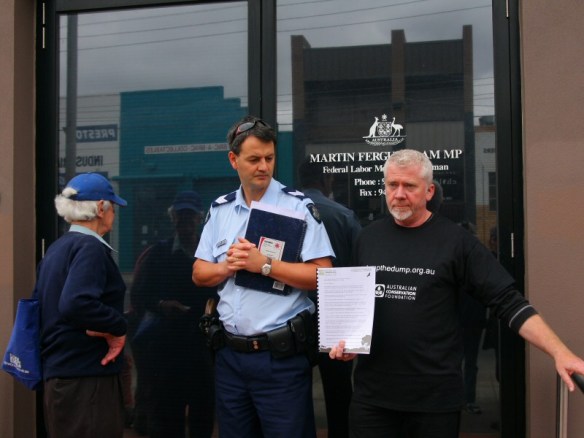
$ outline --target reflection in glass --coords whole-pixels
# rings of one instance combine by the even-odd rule
[[[59,177],[62,184],[69,178],[65,175],[89,171],[102,173],[110,179],[129,204],[116,215],[115,232],[106,237],[117,251],[116,257],[133,299],[127,306],[129,326],[125,381],[128,435],[145,434],[150,437],[210,436],[214,427],[211,365],[198,330],[198,322],[206,300],[214,291],[196,289],[190,279],[194,250],[204,215],[212,200],[232,189],[237,179],[225,158],[227,147],[224,135],[233,122],[247,113],[247,2],[235,2],[124,10],[66,15],[60,16]],[[196,216],[175,207],[175,195],[194,191],[198,195]],[[133,282],[135,269],[144,274]],[[157,254],[154,264],[147,254]]]
[[[442,186],[444,198],[440,213],[461,224],[470,224],[477,237],[486,245],[496,221],[496,202],[493,45],[491,4],[477,1],[464,2],[449,0],[404,2],[376,0],[367,0],[357,3],[347,0],[311,2],[310,10],[305,6],[291,1],[281,0],[278,4],[278,95],[277,116],[281,147],[291,154],[295,169],[306,157],[323,165],[323,172],[334,176],[333,198],[356,212],[363,226],[387,214],[383,191],[382,165],[390,152],[406,147],[424,151],[434,164],[434,177]],[[462,432],[498,433],[498,387],[493,351],[482,344],[478,350],[478,373],[476,377],[476,391],[469,390],[469,404],[462,416]],[[294,171],[290,168],[290,174],[278,176],[283,182],[296,183]],[[316,392],[315,405],[322,404],[322,393]],[[320,427],[326,427],[326,418],[321,415]],[[467,370],[475,369],[469,358]],[[484,336],[484,323],[478,336]]]

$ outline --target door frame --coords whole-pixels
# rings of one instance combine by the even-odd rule
[[[525,284],[523,181],[522,146],[520,43],[519,18],[519,0],[509,0],[505,2],[493,1],[493,10],[495,94],[497,180],[498,241],[500,261],[515,279],[518,290],[524,294]],[[524,438],[526,434],[526,390],[525,341],[508,328],[501,326],[500,343],[500,380],[501,438]]]
[[[495,89],[498,224],[500,261],[516,280],[519,291],[524,291],[524,232],[521,103],[520,41],[519,24],[519,0],[509,0],[505,2],[492,1]],[[57,127],[59,111],[58,85],[59,81],[58,46],[60,37],[58,26],[60,14],[146,7],[209,3],[228,3],[224,0],[193,1],[187,0],[47,0],[37,4],[36,123],[36,261],[40,260],[45,248],[58,237],[57,220],[54,213],[53,199],[58,189],[58,156],[59,152]],[[277,61],[276,46],[276,2],[272,0],[248,0],[248,81],[249,111],[276,126],[277,85],[276,80]],[[507,328],[502,328],[500,343],[500,380],[501,438],[525,438],[526,383],[524,342]],[[43,437],[42,415],[37,415],[37,436]],[[37,394],[37,412],[41,413],[42,401]]]

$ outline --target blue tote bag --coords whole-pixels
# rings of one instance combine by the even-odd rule
[[[40,355],[40,316],[39,301],[35,298],[19,300],[13,330],[4,357],[2,365],[2,369],[11,375],[31,390],[35,390],[40,388],[42,383],[42,369]]]

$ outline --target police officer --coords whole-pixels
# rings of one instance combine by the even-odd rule
[[[324,227],[311,201],[301,193],[286,187],[274,179],[276,135],[274,130],[265,122],[249,115],[234,125],[227,134],[230,150],[228,156],[231,166],[237,171],[241,184],[238,190],[218,198],[212,205],[195,255],[197,259],[193,267],[193,281],[200,286],[217,286],[220,298],[217,309],[224,331],[224,347],[216,350],[216,411],[221,438],[262,437],[309,438],[316,436],[312,397],[312,369],[301,341],[295,337],[295,332],[313,329],[308,317],[316,309],[305,291],[316,289],[316,268],[331,267],[331,258],[334,254]],[[307,227],[301,253],[301,262],[290,262],[271,260],[261,253],[255,245],[243,238],[252,200],[302,212],[305,216]],[[289,295],[279,295],[236,286],[233,275],[240,269],[269,277],[293,287]],[[291,345],[290,351],[274,351],[276,345]],[[276,335],[282,338],[282,342],[270,342]],[[314,332],[306,338],[314,339]]]

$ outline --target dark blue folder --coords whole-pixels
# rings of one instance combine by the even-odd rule
[[[285,242],[281,260],[288,262],[299,262],[307,224],[305,220],[255,208],[251,208],[245,238],[260,248],[260,239],[267,238]],[[260,291],[282,295],[288,295],[291,291],[291,287],[262,274],[241,270],[236,273],[235,280],[236,285]]]

